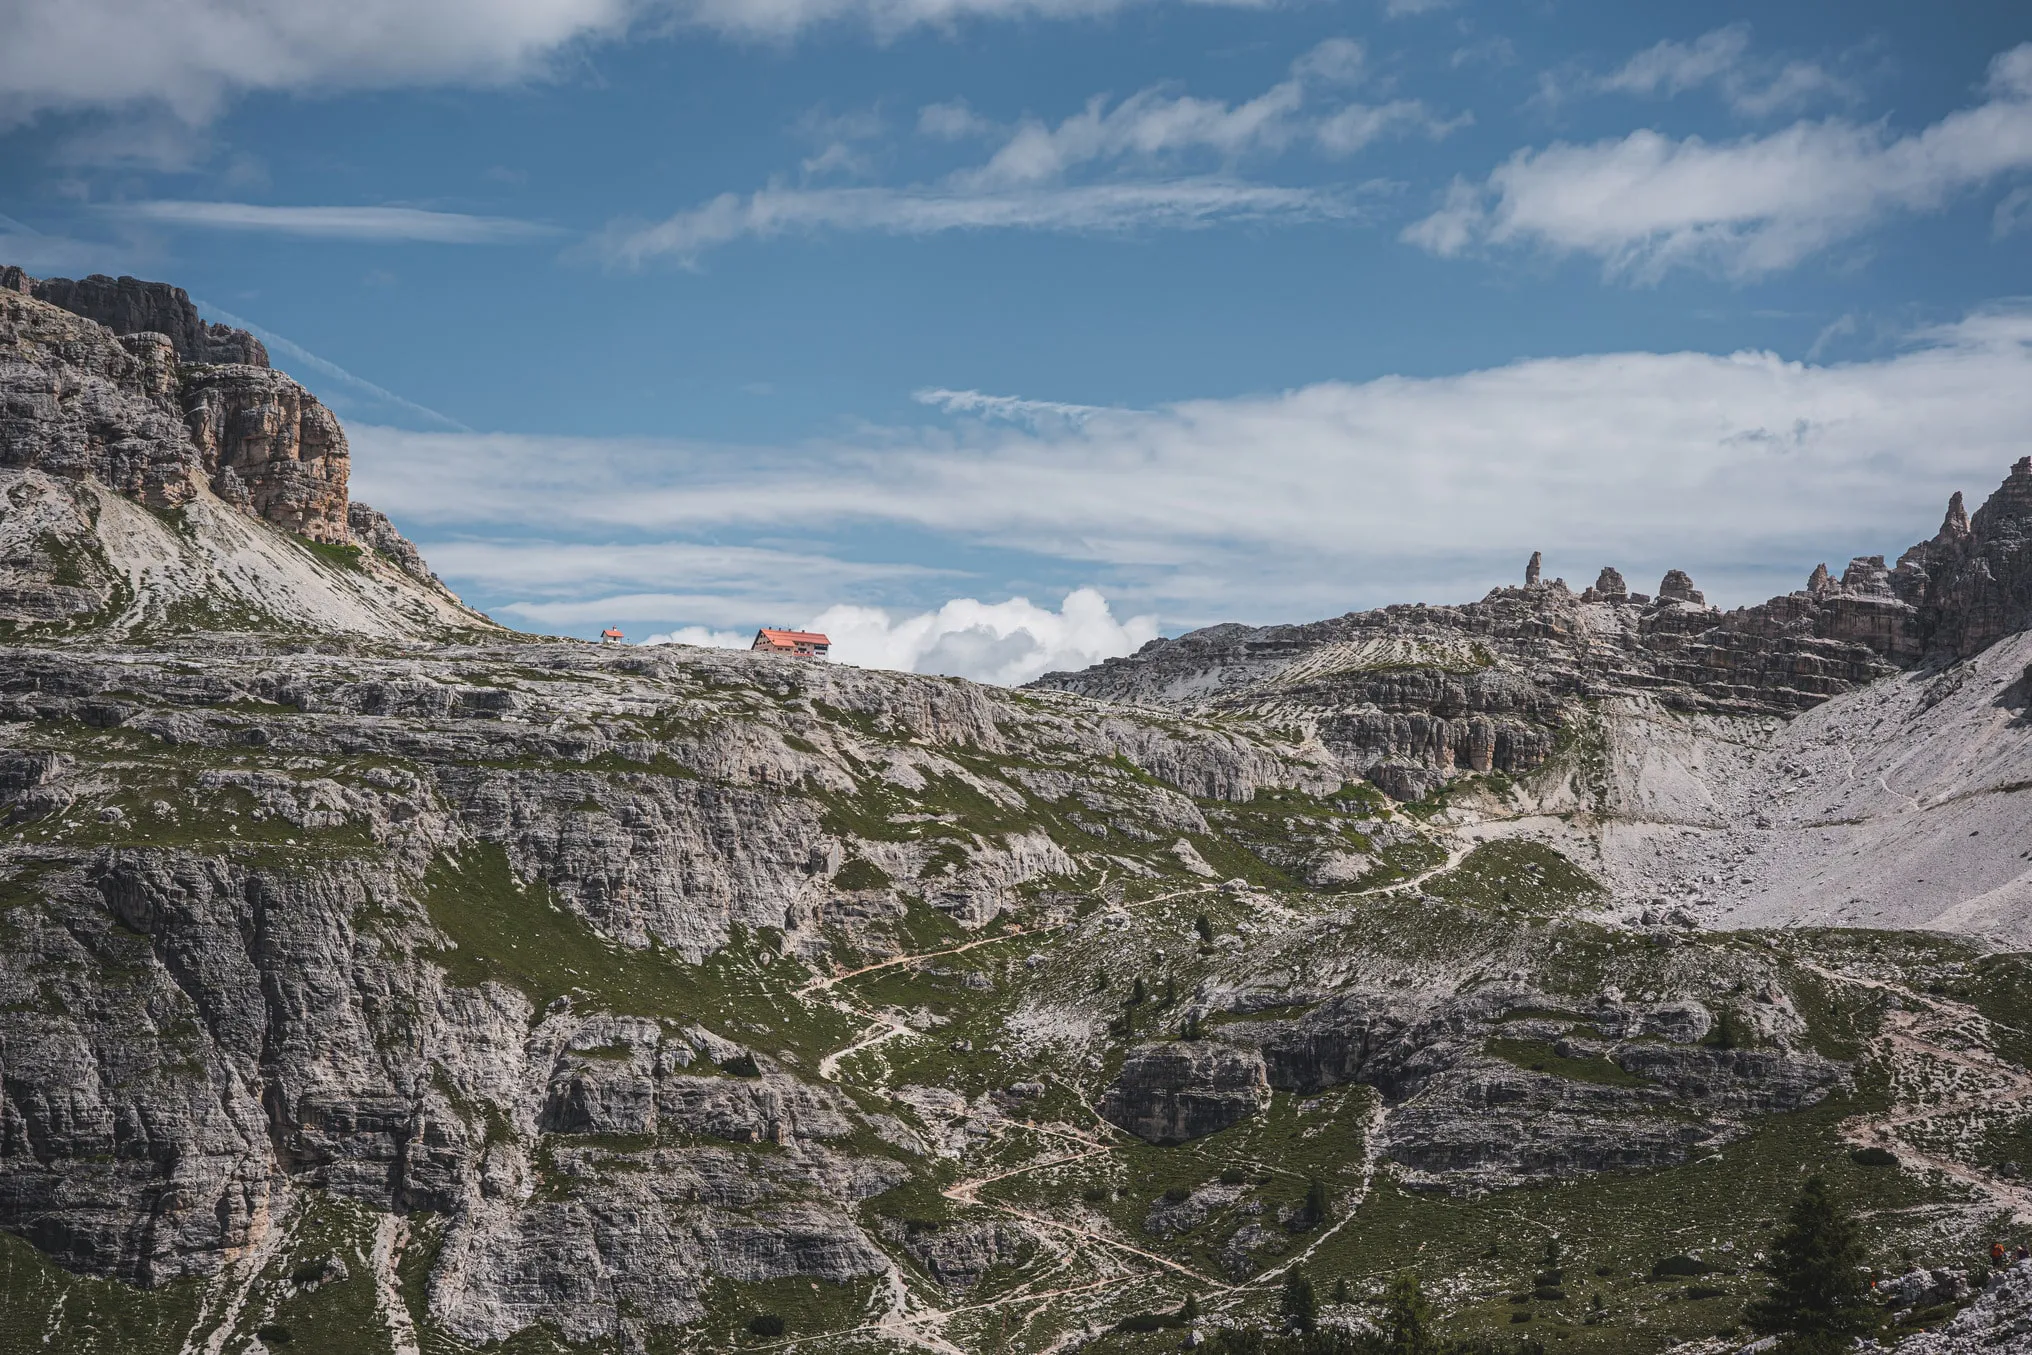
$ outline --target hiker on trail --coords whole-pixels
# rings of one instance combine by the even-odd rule
[[[2015,1249],[2013,1255],[2014,1262],[2027,1260],[2032,1257],[2032,1248],[2021,1242]]]
[[[1992,1265],[1996,1267],[2002,1267],[2006,1260],[2006,1249],[2001,1241],[1994,1242],[1990,1250],[1990,1257]]]

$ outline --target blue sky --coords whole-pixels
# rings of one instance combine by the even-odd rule
[[[1206,4],[1119,0],[370,0],[251,17],[228,0],[24,0],[0,63],[0,257],[40,275],[127,271],[185,285],[209,312],[275,335],[276,360],[342,412],[354,443],[356,494],[389,512],[468,598],[527,629],[728,637],[761,623],[825,622],[860,660],[1015,680],[1214,620],[1301,620],[1391,601],[1461,601],[1515,577],[1531,548],[1577,585],[1614,563],[1640,588],[1677,565],[1728,605],[1798,586],[1815,561],[1897,549],[1930,530],[1951,488],[1981,497],[2032,437],[2032,10],[2003,4],[1481,5],[1420,0]]]

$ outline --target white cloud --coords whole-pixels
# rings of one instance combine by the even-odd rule
[[[966,19],[1077,18],[1111,13],[1137,0],[348,0],[344,3],[248,3],[244,0],[21,0],[7,8],[0,51],[0,128],[48,110],[165,106],[186,124],[203,124],[237,94],[268,89],[292,93],[447,83],[491,84],[543,76],[571,49],[647,31],[700,30],[742,40],[785,39],[821,25],[855,24],[887,37],[917,26],[948,27]],[[1248,6],[1259,0],[1198,0]]]
[[[1158,635],[1154,617],[1140,616],[1118,622],[1102,593],[1088,587],[1069,592],[1057,612],[1019,597],[988,605],[973,599],[955,599],[934,610],[905,614],[866,606],[835,605],[798,624],[798,628],[821,632],[831,640],[831,660],[857,666],[963,677],[1015,687],[1047,672],[1085,668],[1106,658],[1129,654]],[[752,644],[753,630],[719,630],[694,624],[647,636],[641,643],[746,649]]]
[[[1853,86],[1818,63],[1795,60],[1783,63],[1751,54],[1749,24],[1740,22],[1710,31],[1691,42],[1664,40],[1632,56],[1622,66],[1604,75],[1559,75],[1549,72],[1541,77],[1539,101],[1553,105],[1581,94],[1618,94],[1641,97],[1672,97],[1711,85],[1731,110],[1745,117],[1763,117],[1818,97],[1854,98]]]
[[[1214,176],[1151,182],[1108,183],[984,193],[945,187],[902,189],[881,188],[763,189],[745,197],[729,194],[654,224],[617,223],[590,242],[591,254],[611,265],[630,269],[665,255],[688,263],[709,249],[744,238],[766,238],[825,230],[876,231],[913,237],[957,230],[1020,229],[1086,233],[1111,233],[1155,228],[1186,229],[1239,220],[1315,220],[1353,217],[1360,209],[1343,196],[1321,190],[1254,185]]]
[[[940,388],[929,388],[914,392],[912,398],[919,403],[939,408],[948,413],[972,415],[1033,425],[1049,422],[1079,422],[1106,411],[1100,407],[986,394],[975,390],[958,391]]]
[[[639,642],[644,645],[656,645],[673,644],[707,648],[748,649],[752,646],[753,634],[747,631],[716,630],[702,626],[683,626],[668,632],[649,635]]]
[[[917,130],[920,135],[940,140],[955,141],[987,134],[995,130],[995,125],[972,110],[965,100],[957,99],[923,106],[919,111]]]
[[[1630,58],[1620,69],[1593,82],[1596,90],[1646,95],[1659,94],[1674,95],[1723,78],[1735,72],[1748,51],[1750,29],[1747,23],[1737,23],[1709,32],[1690,44],[1666,40]]]
[[[1896,212],[1937,210],[1955,196],[2032,166],[2032,44],[2025,44],[1993,60],[1983,103],[1951,114],[1918,132],[1893,137],[1882,124],[1860,125],[1841,119],[1799,123],[1769,135],[1720,144],[1640,130],[1618,140],[1520,150],[1478,186],[1457,180],[1439,211],[1406,229],[1403,239],[1445,256],[1477,246],[1530,245],[1600,257],[1608,274],[1652,281],[1675,266],[1699,266],[1746,278],[1786,268]]]
[[[560,234],[557,228],[519,220],[399,207],[277,206],[215,201],[150,200],[111,205],[107,210],[121,216],[167,225],[362,241],[461,244],[509,243]]]
[[[1104,595],[1090,587],[1070,592],[1056,612],[1019,597],[989,605],[970,598],[950,601],[936,610],[900,617],[882,609],[844,605],[827,608],[805,626],[831,638],[833,659],[861,666],[948,675],[1015,686],[1049,671],[1085,668],[1106,658],[1129,654],[1158,635],[1156,620],[1148,615],[1117,621]]]
[[[729,627],[817,613],[851,587],[864,599],[925,595],[923,579],[842,581],[829,539],[916,541],[902,561],[1001,551],[1025,577],[1072,576],[1169,626],[1223,619],[1303,619],[1396,600],[1459,600],[1511,579],[1532,548],[1547,551],[1550,571],[1582,582],[1607,563],[1636,580],[1687,567],[1713,598],[1742,602],[1798,585],[1816,559],[1897,550],[1932,529],[1949,490],[1980,498],[2019,454],[2032,419],[2032,308],[1997,308],[1918,336],[1906,350],[1870,361],[1817,366],[1763,353],[1620,353],[1529,361],[1447,377],[1322,384],[1275,394],[1042,419],[957,416],[947,425],[869,431],[844,440],[777,448],[355,430],[354,463],[364,496],[408,526],[495,540],[506,554],[516,533],[749,540],[800,523],[799,561],[725,585],[678,558],[634,575],[685,579],[688,593],[732,599],[719,613],[703,602],[652,614],[663,622]],[[550,604],[593,598],[586,622],[614,616],[604,575],[532,552],[530,567],[554,573]]]
[[[1346,102],[1337,90],[1360,77],[1365,54],[1351,39],[1329,39],[1292,62],[1289,77],[1254,98],[1228,103],[1150,87],[1116,103],[1101,95],[1056,124],[1032,117],[999,129],[963,103],[934,104],[919,110],[919,134],[947,141],[994,135],[1000,140],[984,162],[931,183],[907,187],[793,188],[777,185],[743,196],[729,193],[655,223],[616,222],[590,244],[589,253],[612,266],[635,267],[662,255],[688,263],[710,249],[739,239],[836,229],[918,235],[965,229],[1022,229],[1096,233],[1151,228],[1181,229],[1237,220],[1346,218],[1359,214],[1352,195],[1342,191],[1258,185],[1236,177],[1236,165],[1250,156],[1274,156],[1302,144],[1343,157],[1386,135],[1444,137],[1472,119],[1441,117],[1420,100],[1400,99],[1377,105]],[[1101,173],[1122,177],[1078,183],[1075,176]]]

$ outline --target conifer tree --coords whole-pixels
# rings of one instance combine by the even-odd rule
[[[1751,1305],[1745,1315],[1753,1329],[1763,1334],[1785,1334],[1782,1350],[1804,1353],[1845,1349],[1851,1338],[1873,1327],[1875,1315],[1869,1304],[1863,1269],[1865,1257],[1858,1225],[1820,1176],[1813,1176],[1805,1184],[1771,1250],[1769,1266],[1773,1279],[1766,1297]]]
[[[1288,1327],[1300,1332],[1311,1332],[1317,1323],[1317,1301],[1312,1281],[1302,1270],[1295,1267],[1286,1274],[1280,1298],[1280,1309]]]
[[[1430,1329],[1430,1309],[1417,1276],[1412,1271],[1403,1271],[1393,1280],[1386,1299],[1387,1310],[1382,1323],[1382,1355],[1436,1355],[1440,1348]]]
[[[1202,913],[1196,917],[1194,926],[1197,934],[1202,944],[1211,944],[1214,938],[1213,929],[1210,920],[1206,914]]]
[[[1312,1178],[1309,1183],[1304,1206],[1304,1213],[1307,1224],[1313,1226],[1326,1222],[1330,1214],[1330,1202],[1327,1190],[1323,1182],[1317,1178]]]
[[[1146,984],[1142,976],[1138,975],[1134,980],[1131,993],[1127,1004],[1133,1006],[1142,1004],[1147,1000],[1148,992]]]

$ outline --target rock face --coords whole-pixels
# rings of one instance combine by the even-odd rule
[[[1993,1273],[1976,1302],[1938,1329],[1907,1337],[1895,1346],[1896,1355],[1995,1355],[1999,1352],[2032,1348],[2032,1263],[2021,1261]]]
[[[157,332],[167,337],[180,362],[188,364],[241,364],[267,368],[270,364],[264,344],[246,331],[203,321],[183,288],[123,276],[116,278],[95,274],[80,280],[53,278],[36,281],[11,268],[12,288],[107,327],[120,336]]]
[[[34,284],[33,297],[15,288],[0,292],[0,467],[33,468],[71,477],[87,476],[155,508],[176,508],[192,499],[200,486],[251,515],[319,542],[347,542],[348,445],[336,419],[307,390],[267,367],[266,354],[244,333],[203,325],[180,288],[95,276],[80,283],[58,278]]]
[[[1587,705],[1609,698],[1643,698],[1680,712],[1742,715],[1791,714],[1906,667],[1959,660],[2032,623],[2032,458],[2026,458],[1973,517],[1963,517],[1958,495],[1935,539],[1909,549],[1890,570],[1880,557],[1858,557],[1837,582],[1819,568],[1803,590],[1727,614],[1709,607],[1684,571],[1667,572],[1655,601],[1630,592],[1612,567],[1578,597],[1558,582],[1494,589],[1482,601],[1449,607],[1395,606],[1309,624],[1254,628],[1229,624],[1151,642],[1136,654],[1080,672],[1047,674],[1032,685],[1107,699],[1264,716],[1307,728],[1341,758],[1350,778],[1365,778],[1399,798],[1419,798],[1460,773],[1529,773],[1574,735]]]
[[[17,269],[15,286],[0,287],[0,623],[202,628],[232,617],[373,633],[407,633],[491,624],[459,604],[384,516],[348,502],[349,450],[338,420],[300,385],[262,365],[197,365],[182,355],[176,338],[153,329],[115,336],[106,325],[37,299]],[[177,289],[92,278],[53,293],[134,322],[189,304]],[[358,520],[368,554],[314,556],[300,542],[345,547]],[[235,530],[221,515],[234,512],[298,538]],[[107,493],[157,511],[151,516],[105,500]]]
[[[415,546],[400,534],[387,517],[365,504],[355,501],[347,505],[347,522],[353,541],[382,555],[411,577],[425,583],[437,583],[437,578]]]
[[[1101,1115],[1116,1125],[1152,1143],[1179,1143],[1225,1129],[1264,1109],[1270,1092],[1263,1058],[1258,1052],[1206,1041],[1182,1041],[1142,1046],[1132,1052],[1100,1104]]]
[[[191,374],[183,383],[182,400],[187,427],[216,496],[253,516],[318,542],[343,543],[350,539],[348,508],[349,449],[336,417],[300,386],[280,373],[246,367],[223,367]]]
[[[1605,1171],[1664,1167],[1739,1137],[1754,1117],[1812,1106],[1848,1082],[1847,1070],[1804,1049],[1782,1032],[1755,1050],[1701,1045],[1713,1026],[1709,1011],[1690,1002],[1640,1009],[1609,1003],[1559,1019],[1555,1000],[1529,992],[1494,992],[1436,998],[1356,992],[1334,997],[1299,1019],[1226,1025],[1219,1035],[1260,1054],[1272,1088],[1306,1093],[1349,1082],[1375,1086],[1388,1109],[1381,1150],[1408,1184],[1458,1191],[1505,1187]]]
[[[1108,804],[1118,828],[1175,823],[1184,794],[1151,778],[1156,768],[1196,794],[1248,798],[1264,787],[1328,787],[1317,760],[1251,736],[925,678],[674,647],[646,652],[529,643],[409,658],[243,641],[134,649],[8,647],[0,689],[0,1080],[0,1224],[74,1269],[150,1284],[212,1272],[314,1194],[451,1217],[430,1293],[435,1321],[470,1342],[548,1322],[575,1340],[612,1339],[635,1312],[655,1325],[695,1322],[708,1282],[869,1277],[890,1265],[853,1210],[912,1175],[912,1136],[782,1057],[763,1052],[754,1077],[721,1070],[781,1014],[752,947],[710,981],[697,966],[767,930],[787,952],[821,953],[828,939],[903,914],[895,889],[835,891],[829,878],[858,857],[960,920],[989,920],[1076,865],[1041,827],[1054,813],[1020,778],[1058,777],[1051,792]],[[1261,1059],[1213,1045],[1193,1048],[1201,1078],[1153,1133],[1197,1134],[1261,1103]],[[917,1238],[909,1253],[956,1284],[1023,1249],[1018,1231]],[[459,959],[488,944],[544,951],[560,937],[587,950],[557,988]],[[998,805],[994,836],[958,830],[900,794]],[[765,981],[744,1006],[709,1006],[734,981]],[[1143,852],[1165,861],[1178,829],[1150,827]],[[999,755],[1013,759],[1007,779],[980,770]]]

